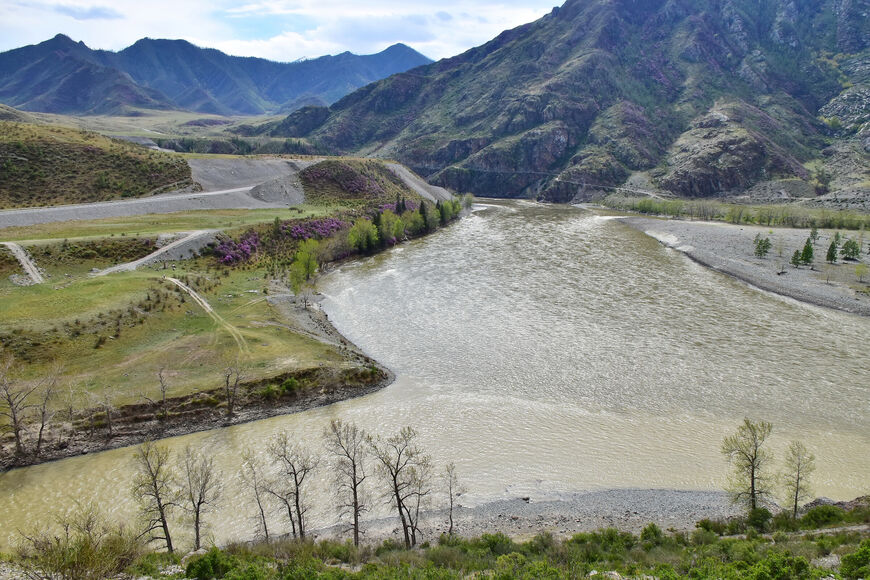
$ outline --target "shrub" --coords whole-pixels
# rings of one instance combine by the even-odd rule
[[[188,564],[185,573],[186,577],[201,580],[210,580],[214,578],[223,578],[229,571],[238,566],[239,562],[234,556],[227,554],[213,546],[206,554],[199,558],[191,560]]]
[[[283,394],[287,394],[295,392],[300,386],[299,381],[294,377],[289,377],[281,383],[280,389]]]
[[[771,512],[765,508],[755,508],[750,511],[747,520],[747,524],[760,532],[764,532],[772,516]]]
[[[813,529],[842,522],[845,517],[845,512],[841,508],[831,505],[822,505],[811,508],[801,519],[801,526],[806,529]]]
[[[753,566],[747,577],[756,580],[798,580],[812,577],[810,566],[806,559],[802,557],[794,556],[787,552],[783,553],[769,552],[765,558]]]
[[[840,569],[841,574],[847,579],[870,578],[870,539],[865,539],[856,551],[843,557],[841,562]]]
[[[696,527],[706,531],[713,532],[721,536],[727,531],[728,524],[720,520],[711,520],[706,518],[696,522]]]
[[[663,536],[661,529],[654,523],[649,523],[642,531],[640,537],[641,541],[656,545],[660,544]]]

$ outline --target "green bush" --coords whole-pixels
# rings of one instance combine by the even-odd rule
[[[222,551],[215,547],[213,547],[202,557],[191,560],[186,567],[185,575],[189,578],[195,578],[199,580],[210,580],[214,578],[224,578],[226,574],[239,565],[237,558]]]
[[[845,512],[841,508],[831,505],[822,505],[811,508],[801,519],[801,526],[806,529],[814,529],[842,522],[845,518]]]
[[[711,520],[706,518],[696,522],[696,527],[706,531],[713,532],[720,536],[726,533],[728,526],[726,523],[721,520]]]
[[[870,539],[865,539],[856,551],[843,557],[841,562],[840,569],[841,574],[847,579],[870,578]]]
[[[794,556],[787,552],[783,553],[769,552],[765,558],[753,566],[747,577],[756,580],[799,580],[811,578],[811,569],[809,564],[805,558]]]
[[[283,394],[289,394],[294,392],[299,389],[300,385],[298,380],[294,377],[289,377],[281,383],[281,390]]]
[[[771,520],[772,516],[771,512],[765,508],[755,508],[750,511],[747,520],[747,524],[760,532],[764,532],[766,529],[769,521]]]

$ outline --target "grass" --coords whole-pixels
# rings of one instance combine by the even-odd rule
[[[191,170],[182,158],[102,136],[95,133],[55,126],[0,121],[0,198],[0,207],[26,207],[99,201],[144,195],[165,189],[182,187],[191,184]]]
[[[0,229],[0,241],[15,241],[33,243],[63,239],[75,240],[82,239],[95,239],[114,236],[145,236],[158,234],[201,229],[214,229],[229,230],[271,221],[278,216],[281,220],[323,216],[332,212],[335,208],[331,206],[302,205],[288,208],[246,210],[242,209],[189,211],[166,214],[150,214],[116,218],[108,218],[96,220],[59,222],[20,227],[12,227]]]

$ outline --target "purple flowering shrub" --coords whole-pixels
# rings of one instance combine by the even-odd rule
[[[327,238],[336,232],[347,227],[350,224],[335,218],[329,217],[309,220],[299,223],[292,224],[285,222],[281,227],[282,233],[296,240],[306,240],[311,238],[318,239],[323,239]]]
[[[261,245],[261,240],[259,235],[256,231],[250,230],[242,235],[238,241],[231,239],[224,240],[213,250],[222,264],[234,264],[244,262],[250,259],[251,256],[257,253]]]
[[[384,190],[376,180],[359,170],[344,162],[332,161],[326,161],[306,168],[301,172],[301,176],[306,182],[317,183],[330,182],[336,186],[342,191],[357,197],[376,197],[383,194]]]

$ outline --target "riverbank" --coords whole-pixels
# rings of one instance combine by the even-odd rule
[[[334,346],[344,355],[347,368],[328,366],[294,371],[278,376],[259,378],[242,383],[233,416],[227,417],[223,389],[215,389],[166,400],[165,412],[158,401],[124,406],[111,411],[111,421],[107,420],[105,408],[90,409],[77,412],[74,421],[48,428],[42,453],[16,459],[11,452],[11,440],[5,443],[9,450],[0,459],[0,470],[27,466],[139,444],[147,440],[155,440],[246,423],[275,416],[301,412],[372,393],[391,384],[396,377],[392,372],[364,354],[335,328],[315,301],[307,307],[301,307],[293,296],[278,294],[270,296],[270,302],[279,307],[287,329],[307,335]],[[269,385],[279,385],[292,377],[300,387],[288,392],[267,392]]]
[[[809,235],[809,230],[801,229],[726,224],[718,222],[703,222],[628,216],[618,218],[622,222],[654,238],[666,246],[681,252],[700,264],[738,279],[760,289],[808,303],[864,316],[870,316],[870,287],[867,276],[864,282],[859,282],[855,272],[856,262],[840,262],[832,265],[825,262],[825,254],[835,231],[819,230],[820,237],[814,247],[815,259],[812,269],[804,266],[795,269],[789,262],[794,251],[802,248]],[[771,239],[772,247],[768,256],[761,258],[754,256],[754,239],[757,234]],[[860,259],[866,263],[867,257],[863,252]]]

